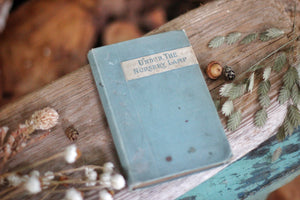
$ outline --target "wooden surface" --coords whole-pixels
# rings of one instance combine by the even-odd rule
[[[262,200],[266,199],[269,193],[289,182],[299,175],[300,175],[300,162],[299,158],[300,154],[300,128],[293,133],[293,135],[282,142],[278,142],[275,136],[262,143],[259,147],[245,155],[244,157],[238,160],[204,183],[198,186],[176,200],[191,200],[222,199],[229,200],[233,199]],[[273,152],[278,148],[282,148],[282,153],[278,159],[272,161]],[[290,199],[296,200],[298,199],[294,192],[294,198]],[[276,200],[281,200],[284,199],[277,196]],[[212,190],[209,188],[215,188]]]
[[[48,106],[55,108],[60,115],[60,124],[53,129],[51,134],[38,143],[27,147],[10,161],[4,171],[10,170],[21,165],[22,166],[61,151],[71,143],[64,134],[64,129],[71,124],[80,132],[79,138],[76,143],[83,153],[81,159],[71,166],[59,161],[41,166],[40,171],[55,170],[88,164],[102,164],[106,161],[113,161],[120,170],[116,153],[101,104],[93,80],[89,66],[86,66],[60,79],[38,91],[32,93],[19,100],[0,109],[0,126],[8,126],[12,129],[16,128],[17,124],[22,123],[36,110]],[[249,45],[240,45],[226,46],[216,49],[209,49],[206,44],[214,37],[218,35],[226,35],[231,32],[238,31],[245,35],[251,32],[260,32],[270,27],[277,27],[282,29],[287,33],[291,31],[292,23],[290,17],[285,13],[283,5],[278,0],[250,0],[246,1],[228,0],[222,0],[209,3],[182,16],[164,25],[150,34],[172,30],[185,29],[198,59],[202,72],[209,61],[216,60],[224,64],[231,65],[238,75],[246,70],[257,61],[286,42],[288,38],[284,37],[268,42],[255,42]],[[272,85],[270,94],[272,103],[268,110],[269,119],[266,125],[260,129],[253,126],[253,115],[258,108],[256,93],[257,83],[254,92],[235,102],[236,107],[241,108],[243,115],[242,126],[235,132],[226,132],[233,152],[233,162],[255,148],[261,143],[274,135],[283,118],[286,111],[286,105],[279,106],[275,97],[281,84],[281,74],[272,74],[270,79]],[[226,166],[216,168],[145,189],[130,192],[126,189],[116,194],[115,199],[173,199],[185,193],[209,178]],[[213,97],[215,97],[219,88],[226,80],[222,79],[212,81],[207,79],[207,83]],[[97,190],[86,194],[86,199],[97,199]],[[227,121],[220,114],[223,124]],[[33,137],[39,136],[38,131]]]

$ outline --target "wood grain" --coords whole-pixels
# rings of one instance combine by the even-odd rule
[[[0,109],[0,126],[6,125],[13,129],[31,115],[34,110],[49,106],[55,108],[60,115],[60,124],[52,130],[52,134],[37,144],[27,147],[10,161],[4,171],[39,160],[60,151],[71,143],[64,134],[64,130],[72,123],[79,132],[79,137],[76,143],[83,153],[82,158],[70,167],[63,162],[53,162],[49,165],[41,166],[40,171],[55,170],[77,166],[84,164],[102,164],[108,160],[116,163],[117,169],[121,170],[113,143],[107,124],[104,112],[95,87],[89,66],[85,66],[75,72],[70,74],[39,90],[28,95],[16,102],[8,105]],[[202,72],[209,61],[216,60],[224,64],[231,65],[238,75],[245,72],[250,66],[273,50],[285,43],[290,38],[284,37],[267,42],[255,42],[247,46],[243,45],[223,46],[217,49],[209,49],[206,44],[214,37],[218,35],[225,35],[236,30],[245,35],[251,32],[259,32],[274,26],[282,29],[287,33],[291,31],[292,23],[279,1],[273,0],[251,0],[247,1],[229,0],[221,0],[212,2],[187,13],[155,30],[148,34],[152,34],[170,30],[185,29],[198,59]],[[286,109],[285,105],[279,106],[276,100],[277,91],[281,84],[282,74],[271,74],[271,80],[272,86],[270,94],[272,98],[272,104],[268,109],[269,119],[264,128],[259,129],[253,126],[253,115],[258,108],[256,94],[257,84],[253,93],[235,102],[235,106],[241,108],[243,112],[243,119],[241,127],[235,132],[226,132],[234,155],[233,162],[255,148],[261,143],[273,135],[283,119]],[[148,188],[130,192],[126,189],[116,194],[115,199],[128,199],[132,200],[143,199],[174,199],[211,177],[226,166],[223,166]],[[224,83],[224,79],[213,81],[205,79],[213,97],[217,97],[218,88]],[[97,191],[86,193],[85,199],[97,199]],[[225,123],[226,119],[221,115],[222,122]],[[40,133],[36,133],[33,137],[37,137]],[[262,79],[258,75],[257,79]]]

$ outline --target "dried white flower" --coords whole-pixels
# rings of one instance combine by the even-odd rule
[[[113,200],[113,198],[111,194],[106,190],[101,190],[99,193],[99,200]]]
[[[101,185],[108,188],[109,187],[111,187],[111,173],[104,173],[100,175],[100,181]]]
[[[14,173],[12,174],[7,177],[6,178],[10,186],[16,187],[20,185],[22,182],[22,177]]]
[[[27,122],[26,120],[26,125],[28,126],[32,126],[34,129],[45,130],[49,129],[55,126],[58,122],[59,116],[57,112],[53,109],[49,107],[44,108],[44,109],[34,112],[30,119]]]
[[[52,179],[53,181],[54,177],[55,177],[53,172],[49,171],[47,171],[44,175],[44,176],[41,181],[42,181],[43,189],[47,189],[49,186],[51,182]]]
[[[80,192],[73,188],[71,188],[67,190],[65,195],[64,200],[83,200],[83,198],[81,192]]]
[[[27,190],[29,193],[34,194],[39,193],[41,190],[41,184],[37,176],[32,176],[25,182],[24,186],[25,190]]]
[[[116,174],[112,176],[111,179],[111,185],[113,189],[119,190],[123,188],[124,188],[126,183],[124,178],[123,176],[119,174]]]
[[[64,157],[66,161],[66,162],[70,163],[74,163],[79,156],[78,154],[76,144],[75,146],[74,144],[69,146],[65,149],[64,153]]]
[[[112,173],[114,168],[114,164],[110,162],[106,162],[103,166],[103,172],[106,173]]]
[[[97,177],[97,173],[94,169],[90,168],[86,167],[88,168],[85,168],[85,175],[87,179],[89,182],[84,185],[88,186],[95,186],[96,184]]]

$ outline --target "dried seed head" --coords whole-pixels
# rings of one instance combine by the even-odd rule
[[[29,120],[25,122],[27,127],[33,127],[33,129],[38,130],[46,130],[51,128],[55,126],[58,122],[59,115],[58,114],[55,110],[49,107],[47,107],[43,109],[35,112],[33,114]]]
[[[98,174],[97,173],[94,169],[88,167],[86,168],[85,169],[85,176],[86,178],[89,182],[84,185],[88,186],[95,186],[97,182],[96,182]]]
[[[119,190],[125,187],[126,182],[125,181],[124,177],[122,175],[118,174],[114,174],[111,178],[111,185],[113,189]]]
[[[103,172],[106,173],[112,173],[114,168],[114,164],[110,162],[106,162],[103,166]]]
[[[67,190],[65,196],[64,200],[83,200],[82,193],[73,188],[71,188]]]
[[[73,125],[68,127],[67,128],[65,131],[66,136],[72,141],[73,141],[77,140],[79,133],[74,127]]]
[[[99,193],[99,200],[113,200],[113,198],[111,194],[106,190],[101,190]]]
[[[79,150],[77,149],[76,145],[71,145],[67,147],[64,152],[64,157],[66,161],[66,162],[70,163],[74,163],[80,156],[81,154]]]
[[[24,187],[24,189],[30,193],[30,194],[34,194],[38,193],[42,190],[41,188],[41,184],[39,178],[36,176],[32,176],[25,182]]]

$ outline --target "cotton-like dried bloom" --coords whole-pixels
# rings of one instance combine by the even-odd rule
[[[26,120],[26,125],[29,127],[33,127],[33,129],[40,130],[46,130],[51,128],[55,126],[58,122],[59,116],[57,112],[53,109],[49,107],[44,108],[44,109],[34,112],[30,119],[27,122]]]
[[[100,184],[103,186],[108,188],[111,187],[111,174],[109,173],[104,173],[100,175]]]
[[[106,173],[112,173],[114,168],[114,164],[110,162],[106,162],[103,166],[103,172]]]
[[[113,198],[111,194],[106,190],[101,190],[99,193],[99,200],[113,200]]]
[[[96,184],[97,177],[97,173],[94,169],[90,168],[86,167],[88,168],[85,168],[85,175],[87,179],[89,182],[84,185],[88,186],[95,186]]]
[[[65,195],[64,200],[83,200],[83,198],[81,192],[80,192],[73,188],[71,188],[67,190]]]
[[[70,163],[74,163],[80,156],[80,153],[76,146],[76,144],[75,146],[74,144],[69,146],[65,149],[64,153],[64,157],[66,161],[66,162]]]
[[[29,192],[31,194],[35,194],[40,192],[41,190],[41,184],[38,177],[36,176],[32,176],[25,182],[24,186],[25,190]]]
[[[126,182],[125,181],[124,177],[122,175],[118,174],[114,174],[113,176],[112,174],[111,181],[111,185],[113,189],[119,190],[125,187]]]
[[[45,176],[41,179],[42,183],[43,189],[47,189],[49,186],[51,182],[51,179],[52,181],[55,177],[53,172],[49,171],[48,171],[43,175]]]
[[[22,182],[22,177],[14,173],[12,174],[7,177],[6,178],[7,182],[8,180],[9,185],[15,187],[19,186]]]

